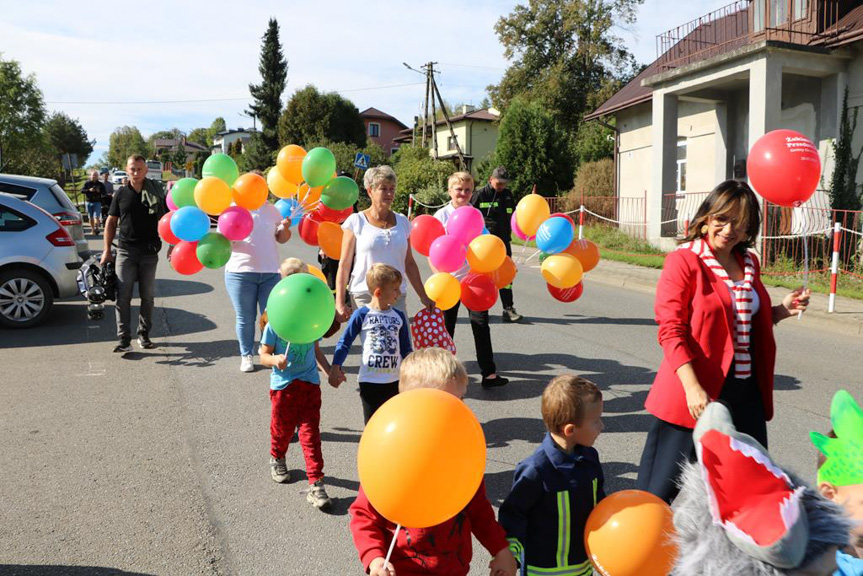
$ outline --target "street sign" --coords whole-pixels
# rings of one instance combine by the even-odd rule
[[[78,163],[77,154],[64,154],[61,156],[61,160],[63,168],[68,171],[78,168]]]
[[[356,155],[354,165],[357,169],[367,170],[369,166],[370,160],[370,156],[359,152]]]

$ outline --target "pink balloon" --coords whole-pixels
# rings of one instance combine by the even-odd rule
[[[472,206],[467,205],[458,208],[454,211],[448,220],[446,226],[447,234],[456,238],[464,244],[467,245],[475,238],[482,234],[484,227],[484,219],[480,210]]]
[[[460,239],[450,235],[444,235],[433,241],[429,250],[429,259],[433,267],[440,272],[447,272],[451,273],[460,269],[465,262],[467,247]]]
[[[222,212],[218,219],[218,231],[229,240],[234,241],[242,240],[248,237],[252,230],[254,225],[254,221],[250,212],[246,209],[239,206],[230,206]]]
[[[516,214],[514,211],[511,217],[511,228],[513,232],[519,239],[527,241],[535,239],[535,236],[528,237],[518,226],[516,219]]]
[[[178,206],[174,203],[171,193],[169,191],[166,195],[166,200],[167,206],[170,211],[174,211],[178,210]]]

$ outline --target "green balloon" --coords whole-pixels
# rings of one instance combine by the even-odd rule
[[[236,163],[233,158],[226,154],[218,153],[210,156],[204,163],[202,170],[202,177],[215,177],[219,178],[228,184],[228,186],[232,186],[239,176],[239,171]]]
[[[321,197],[321,202],[330,209],[337,210],[343,210],[353,205],[357,200],[359,193],[358,185],[354,179],[346,176],[341,176],[329,180],[324,186]]]
[[[200,262],[206,267],[213,269],[220,268],[226,264],[230,258],[231,254],[231,242],[221,234],[217,232],[209,232],[202,237],[197,243],[196,254]]]
[[[194,189],[198,182],[198,180],[194,178],[182,178],[175,183],[171,190],[171,196],[173,201],[179,209],[186,206],[197,206],[194,197]]]
[[[335,308],[332,293],[325,283],[311,274],[297,273],[284,278],[272,289],[267,302],[267,314],[269,323],[277,335],[290,343],[305,344],[319,340],[330,327],[335,316]]]
[[[318,147],[309,151],[303,159],[301,166],[302,175],[306,183],[312,188],[324,185],[331,180],[336,169],[336,160],[333,154],[329,149],[322,147]]]

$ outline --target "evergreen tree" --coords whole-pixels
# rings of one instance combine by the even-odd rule
[[[277,151],[279,145],[278,130],[278,123],[282,108],[281,96],[285,88],[287,80],[288,64],[283,54],[279,38],[279,26],[276,20],[271,17],[267,31],[263,38],[259,69],[263,81],[257,85],[248,85],[254,101],[249,107],[248,112],[260,120],[261,128],[261,143],[267,152],[271,153]]]
[[[183,142],[179,141],[176,149],[174,152],[172,160],[176,167],[180,168],[184,166],[187,160],[187,154]]]
[[[856,183],[856,177],[863,149],[855,155],[852,148],[852,139],[857,126],[858,108],[854,108],[853,113],[849,113],[848,104],[848,88],[845,87],[841,117],[839,138],[833,142],[834,159],[835,163],[830,186],[831,205],[833,209],[842,210],[861,210],[860,186]]]
[[[89,140],[87,133],[78,121],[61,112],[56,112],[49,117],[44,128],[45,134],[54,153],[58,156],[65,154],[77,154],[79,164],[83,166],[93,150],[96,140]]]
[[[258,132],[252,134],[250,140],[246,143],[245,150],[240,159],[239,165],[241,172],[247,172],[253,170],[259,170],[263,171],[275,164],[276,151],[272,151],[267,148],[260,133]]]

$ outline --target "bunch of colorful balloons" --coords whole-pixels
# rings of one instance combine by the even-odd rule
[[[340,225],[352,212],[352,208],[358,197],[359,189],[355,180],[347,176],[336,176],[336,159],[329,149],[322,147],[315,148],[307,152],[302,147],[292,144],[281,149],[277,157],[276,165],[270,169],[267,175],[267,183],[271,192],[280,199],[276,204],[283,217],[290,220],[293,225],[298,226],[299,235],[306,244],[320,247],[329,258],[340,259],[343,232]]]
[[[568,215],[561,213],[551,214],[549,205],[545,198],[536,194],[528,194],[519,201],[511,219],[511,226],[514,234],[522,240],[535,240],[537,247],[545,256],[541,266],[541,273],[547,284],[547,288],[552,297],[563,302],[573,302],[583,294],[582,278],[584,273],[590,271],[598,264],[600,256],[598,247],[591,241],[584,239],[577,239],[575,232],[575,223]]]
[[[189,275],[197,273],[204,267],[219,268],[225,265],[231,256],[231,241],[243,240],[252,232],[253,220],[250,211],[260,208],[268,199],[267,182],[259,175],[252,173],[240,175],[235,161],[227,154],[213,154],[204,162],[201,179],[183,178],[176,182],[167,198],[169,212],[162,217],[158,225],[159,236],[166,242],[174,246],[171,256],[171,266],[179,273]],[[217,231],[210,231],[210,216],[218,216]]]
[[[437,271],[425,283],[425,291],[441,310],[450,309],[460,301],[470,310],[479,312],[488,310],[496,303],[499,289],[509,285],[516,276],[517,269],[513,260],[507,255],[503,240],[485,231],[483,214],[475,207],[467,205],[457,208],[450,217],[445,227],[440,221],[429,215],[421,215],[413,220],[410,239],[413,249],[429,258],[430,265]],[[467,274],[459,281],[456,277],[466,270]]]

